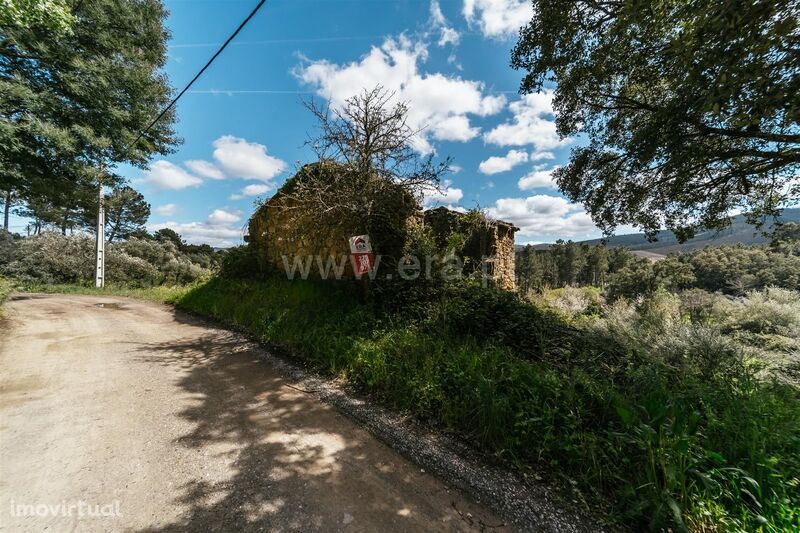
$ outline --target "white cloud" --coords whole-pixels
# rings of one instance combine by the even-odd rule
[[[560,167],[557,166],[547,170],[538,167],[523,177],[518,182],[518,187],[522,190],[528,190],[536,188],[556,188],[556,185],[552,175],[552,173]]]
[[[440,37],[437,44],[441,47],[445,46],[448,44],[457,45],[460,39],[460,35],[458,31],[449,26],[447,21],[442,11],[438,0],[432,0],[430,6],[430,21],[433,28],[440,31]]]
[[[519,150],[511,150],[504,156],[493,156],[484,161],[479,164],[479,171],[484,174],[490,175],[510,170],[517,165],[528,161],[529,157],[527,152]]]
[[[195,186],[202,183],[202,179],[187,172],[178,166],[165,160],[160,160],[153,163],[149,169],[144,172],[144,177],[141,182],[155,187],[161,189],[180,190],[191,186]]]
[[[598,233],[597,228],[580,204],[573,204],[561,196],[541,195],[535,195],[524,198],[504,198],[498,199],[493,207],[487,209],[487,213],[492,217],[514,223],[520,228],[520,234],[538,237],[551,240],[559,238],[590,238]]]
[[[439,40],[437,44],[441,47],[450,44],[454,45],[458,44],[460,40],[460,36],[459,32],[452,28],[446,27],[441,28],[441,35]]]
[[[530,22],[533,15],[532,2],[528,0],[464,0],[462,13],[470,25],[477,24],[482,34],[487,37],[500,38],[512,36],[518,32],[520,28]]]
[[[159,206],[154,209],[155,214],[162,216],[172,216],[177,213],[177,204],[170,203]]]
[[[216,163],[204,160],[188,160],[183,163],[192,173],[187,171],[175,164],[164,160],[156,161],[140,181],[158,188],[177,190],[201,184],[204,178],[218,180],[229,178],[241,178],[261,181],[271,188],[271,180],[287,169],[287,164],[283,161],[267,154],[266,146],[230,135],[224,135],[215,140],[213,156]]]
[[[242,189],[242,193],[246,196],[256,196],[264,194],[270,191],[273,187],[267,184],[253,184],[247,186]]]
[[[553,114],[552,102],[553,98],[553,92],[545,89],[542,93],[526,94],[522,99],[511,103],[508,107],[514,116],[512,121],[501,124],[484,134],[484,140],[489,143],[501,146],[515,146],[532,145],[538,150],[547,150],[568,144],[572,139],[560,139],[556,129],[556,122],[544,117]],[[547,152],[542,152],[540,158],[549,158],[551,154]]]
[[[229,177],[237,177],[268,182],[286,170],[287,166],[285,162],[267,154],[266,146],[256,143],[249,142],[244,139],[228,135],[219,138],[213,143],[214,149],[213,155],[218,167]]]
[[[242,199],[246,197],[252,197],[262,195],[268,192],[274,188],[271,184],[253,184],[247,186],[242,189],[240,193],[233,194],[229,196],[229,199],[234,200],[238,200]]]
[[[215,226],[220,225],[227,225],[232,224],[238,222],[241,218],[240,213],[236,213],[227,211],[222,209],[215,209],[208,217],[208,223]]]
[[[479,133],[479,128],[470,126],[469,119],[463,115],[455,115],[446,118],[432,126],[431,131],[434,137],[440,140],[455,141],[466,142],[476,137]]]
[[[505,106],[506,100],[503,96],[486,95],[484,83],[438,73],[421,73],[418,65],[427,59],[427,47],[421,42],[413,42],[402,34],[398,39],[387,38],[380,47],[375,46],[357,61],[339,65],[325,60],[312,61],[295,69],[294,74],[300,81],[315,87],[318,94],[329,100],[334,107],[341,107],[347,98],[379,85],[394,93],[394,100],[409,102],[409,125],[416,129],[425,128],[416,139],[416,149],[423,153],[430,153],[434,150],[430,140],[447,140],[468,141],[479,135],[479,129],[471,125],[469,115],[486,116],[498,113]]]
[[[441,190],[431,190],[427,192],[423,192],[423,207],[427,208],[432,206],[445,205],[452,209],[452,205],[456,204],[461,201],[464,195],[462,189],[452,187],[452,182],[449,180],[444,180],[441,185]]]
[[[187,160],[184,164],[194,173],[209,179],[220,180],[225,179],[225,175],[219,168],[209,161],[201,160]]]
[[[148,230],[152,232],[165,228],[170,228],[177,232],[190,244],[207,244],[218,247],[227,247],[234,246],[241,243],[243,232],[242,228],[235,227],[228,225],[212,225],[202,222],[198,222],[180,223],[171,221],[166,223],[148,225]]]
[[[555,153],[548,151],[541,152],[536,152],[531,155],[531,161],[546,160],[544,159],[550,160],[555,159]]]
[[[449,210],[461,213],[465,213],[468,211],[465,207],[458,205],[449,204],[442,206]]]
[[[240,222],[242,217],[240,212],[233,212],[222,209],[214,209],[204,222],[193,221],[195,222],[182,223],[171,221],[164,223],[148,225],[148,230],[152,232],[165,228],[170,228],[177,232],[190,244],[207,244],[218,247],[228,247],[241,244],[243,232]]]

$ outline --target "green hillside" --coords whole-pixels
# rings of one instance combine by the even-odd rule
[[[747,223],[743,215],[733,217],[730,227],[722,231],[707,231],[699,233],[692,239],[680,244],[672,231],[664,230],[659,232],[655,241],[651,242],[641,233],[618,235],[605,239],[608,246],[616,247],[620,246],[635,250],[645,251],[656,254],[668,254],[674,252],[698,249],[708,246],[715,246],[735,244],[754,244],[768,242],[769,238],[762,234],[764,230],[769,231],[773,224],[769,223],[760,231],[752,225]],[[800,208],[792,208],[784,210],[780,220],[784,222],[800,222]],[[601,243],[604,239],[594,239],[581,242],[592,245]],[[537,245],[536,248],[545,248],[549,245]]]

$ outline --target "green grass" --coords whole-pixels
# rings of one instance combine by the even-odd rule
[[[91,286],[68,284],[37,284],[25,283],[13,284],[9,283],[10,288],[21,292],[59,294],[69,294],[122,296],[164,303],[173,303],[192,289],[194,285],[158,286],[135,288],[122,285],[108,285],[101,289]],[[0,284],[0,297],[2,294],[2,288]]]
[[[641,346],[616,344],[612,338],[599,338],[589,330],[576,329],[553,315],[516,303],[510,295],[464,289],[432,306],[429,314],[437,318],[409,321],[394,314],[382,315],[361,304],[346,288],[277,279],[259,282],[213,280],[178,298],[177,305],[242,328],[261,340],[287,348],[326,373],[338,375],[387,404],[456,431],[485,450],[519,466],[533,465],[569,479],[590,498],[610,497],[613,519],[639,527],[708,530],[716,528],[731,530],[791,531],[800,527],[800,395],[795,387],[757,380],[748,368],[735,366],[728,374],[708,375],[704,367],[673,368]]]
[[[341,377],[386,404],[456,432],[489,453],[524,469],[529,466],[566,479],[589,499],[610,502],[610,519],[640,529],[714,531],[794,531],[800,529],[800,391],[792,385],[755,378],[758,370],[737,363],[736,355],[713,343],[711,362],[695,360],[697,348],[688,345],[677,364],[631,336],[624,340],[571,324],[557,315],[520,302],[509,294],[468,288],[451,291],[414,318],[378,311],[361,303],[351,287],[277,279],[247,281],[216,279],[188,288],[108,289],[104,292],[166,301],[241,329],[264,342],[283,347],[325,373]],[[48,290],[97,294],[96,289],[52,287]]]
[[[11,281],[1,276],[0,277],[0,306],[2,306],[10,296],[14,289],[14,287]],[[2,313],[1,309],[0,313]]]

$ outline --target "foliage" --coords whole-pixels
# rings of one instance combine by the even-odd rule
[[[0,191],[13,190],[24,202],[23,215],[37,219],[37,223],[57,225],[62,231],[79,226],[95,202],[98,182],[113,186],[121,184],[122,178],[107,171],[102,166],[123,163],[144,166],[153,154],[167,154],[177,142],[172,126],[175,120],[174,111],[170,111],[133,146],[133,141],[170,100],[172,91],[162,70],[166,60],[166,42],[169,35],[162,24],[167,14],[160,0],[138,0],[132,1],[97,0],[74,3],[69,9],[71,19],[69,30],[56,37],[48,27],[36,24],[5,26],[0,46]],[[7,2],[2,5],[46,10],[50,18],[66,7],[62,2]]]
[[[3,266],[3,274],[22,280],[40,280],[46,283],[75,283],[88,282],[92,277],[94,259],[94,239],[87,236],[60,236],[54,233],[45,233],[39,236],[22,240],[17,245],[11,262]]]
[[[94,258],[95,238],[85,235],[74,235],[66,236],[47,232],[40,235],[13,241],[5,256],[5,261],[0,264],[0,273],[27,283],[63,283],[84,284],[94,280]],[[108,243],[106,247],[106,279],[111,283],[126,283],[137,285],[188,283],[210,275],[210,271],[194,263],[171,243],[133,238],[120,243]]]
[[[104,203],[106,222],[106,237],[108,241],[112,241],[116,238],[125,238],[139,231],[143,231],[150,214],[150,206],[145,200],[143,195],[129,186],[114,188],[110,194],[105,195]]]
[[[785,239],[769,245],[740,245],[712,247],[669,255],[665,259],[654,261],[637,257],[625,248],[607,248],[603,245],[590,246],[586,244],[560,241],[543,251],[527,246],[517,253],[516,272],[520,291],[529,296],[554,288],[569,286],[597,286],[603,288],[610,299],[622,297],[635,298],[662,289],[676,292],[696,287],[711,292],[721,291],[728,294],[742,295],[749,290],[770,287],[780,287],[800,291],[800,248],[795,240]]]
[[[46,31],[57,37],[69,32],[73,19],[69,3],[63,0],[0,0],[0,26],[5,27],[35,28]]]
[[[229,248],[226,252],[222,260],[219,273],[220,277],[228,279],[255,279],[262,273],[262,269],[259,259],[257,250],[254,246],[248,245]]]
[[[676,231],[681,241],[691,236],[696,228],[724,228],[734,207],[757,216],[773,215],[800,199],[800,184],[795,180],[800,162],[800,109],[795,96],[800,92],[798,32],[800,28],[800,5],[794,0],[717,1],[599,2],[580,0],[557,2],[534,0],[533,19],[522,31],[512,56],[512,66],[528,71],[520,88],[525,94],[540,90],[549,82],[556,82],[554,105],[558,130],[562,136],[586,135],[588,145],[573,149],[570,163],[554,172],[560,189],[574,201],[585,204],[597,224],[608,231],[622,223],[634,223],[651,233],[665,226]]]
[[[180,235],[174,230],[170,228],[163,228],[154,232],[153,237],[156,241],[163,242],[172,242],[176,248],[180,249],[186,245],[186,243]]]
[[[204,268],[194,263],[170,242],[159,242],[150,240],[133,238],[112,247],[112,250],[122,256],[128,256],[140,259],[155,268],[157,274],[149,279],[158,284],[176,284],[189,283],[207,276],[211,273]],[[121,276],[121,271],[111,281],[126,281]],[[111,271],[111,266],[107,266],[107,270],[110,274],[114,275]]]
[[[541,250],[528,245],[517,253],[516,270],[519,288],[524,294],[546,288],[553,288],[571,285],[589,285],[604,286],[609,276],[637,259],[628,249],[621,247],[591,246],[587,244],[560,240],[546,249]]]
[[[9,280],[1,276],[0,277],[0,306],[5,303],[8,298],[13,290],[13,286]],[[0,316],[2,316],[2,311],[0,311]]]
[[[15,256],[17,245],[18,236],[9,232],[4,230],[0,230],[0,265],[9,263]]]
[[[557,310],[565,316],[571,318],[575,318],[581,315],[593,315],[599,313],[604,301],[601,290],[595,287],[576,287],[568,286],[562,288],[552,289],[546,288],[538,293],[529,293],[529,299],[540,307],[545,307]]]
[[[585,496],[602,495],[612,499],[613,516],[637,529],[750,530],[796,530],[800,522],[800,389],[762,374],[745,346],[708,324],[687,322],[680,299],[663,291],[634,305],[623,299],[602,310],[602,318],[580,315],[571,324],[551,311],[535,308],[510,294],[473,286],[448,287],[443,302],[431,302],[430,318],[381,313],[362,303],[349,287],[276,278],[254,281],[214,279],[189,291],[177,301],[178,305],[244,329],[261,340],[287,349],[325,371],[340,376],[391,405],[461,432],[468,440],[506,460],[568,477]],[[767,298],[790,303],[792,295],[776,294]]]

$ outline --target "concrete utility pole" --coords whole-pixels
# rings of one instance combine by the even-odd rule
[[[95,256],[96,262],[96,267],[95,286],[99,288],[104,287],[104,279],[105,275],[104,262],[105,241],[104,236],[104,232],[105,218],[103,201],[104,201],[103,187],[100,183],[99,188],[97,225],[96,246],[96,252]]]

